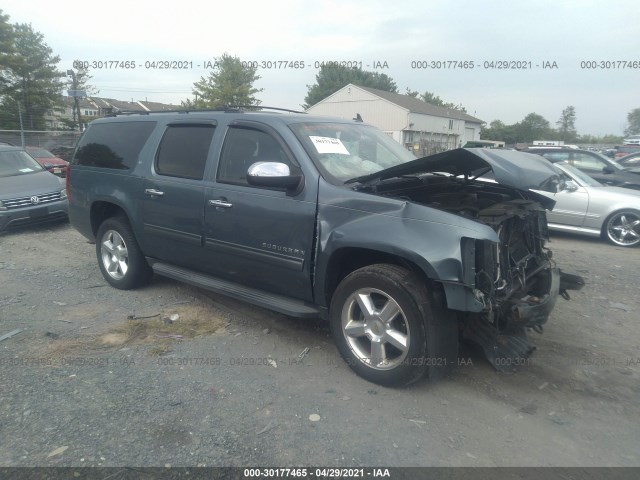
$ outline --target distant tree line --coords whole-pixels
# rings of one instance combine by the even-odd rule
[[[42,34],[33,30],[30,24],[11,24],[8,17],[0,8],[0,129],[18,129],[21,125],[28,130],[42,130],[46,128],[44,117],[46,112],[63,107],[63,90],[68,89],[80,90],[93,94],[97,91],[88,84],[90,77],[86,69],[79,68],[63,71],[57,70],[60,59],[45,42]],[[256,95],[264,91],[253,85],[261,78],[257,73],[257,68],[248,67],[237,57],[225,53],[216,59],[212,71],[194,83],[192,89],[193,97],[181,102],[185,109],[213,108],[228,105],[243,105],[259,108],[261,101]],[[574,106],[568,106],[563,111],[554,129],[544,117],[534,113],[527,114],[521,121],[509,126],[497,119],[482,129],[482,138],[504,141],[508,144],[532,141],[538,139],[563,140],[568,143],[614,143],[620,140],[619,136],[611,135],[599,138],[578,135],[575,126],[576,112]],[[306,109],[326,98],[350,83],[396,93],[398,89],[396,82],[386,74],[343,66],[323,65],[316,76],[314,85],[307,85],[307,92],[302,107]],[[434,93],[427,91],[421,94],[417,91],[406,88],[405,94],[419,99],[430,104],[466,112],[465,107],[459,103],[447,102]],[[625,135],[640,134],[640,107],[628,112]]]

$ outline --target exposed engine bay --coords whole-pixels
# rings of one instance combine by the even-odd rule
[[[495,183],[439,174],[428,174],[389,180],[365,187],[376,194],[414,202],[480,222],[491,227],[498,234],[499,243],[482,240],[470,240],[465,276],[465,283],[473,288],[474,295],[484,305],[481,314],[461,314],[464,336],[482,346],[488,359],[500,370],[508,369],[520,359],[528,357],[534,348],[527,342],[526,329],[532,329],[540,333],[556,301],[558,292],[567,298],[566,289],[561,287],[561,275],[552,258],[552,252],[544,246],[548,236],[544,198],[534,192],[520,190]]]

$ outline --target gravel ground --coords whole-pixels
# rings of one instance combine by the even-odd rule
[[[325,322],[294,319],[159,277],[144,289],[123,292],[109,287],[99,274],[93,246],[66,224],[9,232],[0,237],[0,336],[19,328],[23,331],[0,342],[0,466],[370,466],[640,466],[640,330],[638,326],[640,249],[629,250],[574,236],[554,235],[550,245],[561,268],[584,275],[588,285],[568,302],[560,299],[543,335],[531,334],[537,350],[528,362],[512,374],[496,373],[477,350],[465,345],[452,375],[436,383],[422,382],[405,389],[386,389],[360,379],[340,360]]]

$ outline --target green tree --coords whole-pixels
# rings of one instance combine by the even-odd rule
[[[556,122],[559,139],[568,142],[574,142],[577,138],[577,134],[575,126],[576,115],[575,111],[575,107],[569,106],[563,110],[561,115],[558,121]]]
[[[60,79],[65,75],[57,70],[56,66],[60,59],[44,41],[44,37],[41,33],[37,32],[28,24],[14,24],[14,53],[2,68],[6,73],[6,85],[3,90],[1,110],[8,112],[17,112],[18,104],[22,111],[24,129],[45,129],[44,114],[50,109],[60,104],[62,84]],[[17,128],[19,125],[18,114],[0,118],[4,128]]]
[[[0,8],[0,100],[4,94],[4,90],[8,84],[8,65],[12,62],[15,49],[14,47],[15,37],[14,27],[9,22],[9,16],[3,13],[3,12]]]
[[[417,91],[413,91],[407,87],[406,86],[405,95],[416,98],[418,98],[419,94],[419,92]]]
[[[197,108],[214,108],[229,105],[243,105],[258,106],[262,102],[254,96],[263,90],[255,88],[252,84],[261,78],[257,73],[257,68],[250,68],[243,66],[239,58],[225,53],[220,57],[216,58],[215,67],[207,78],[203,77],[195,83],[192,90],[195,100],[188,99],[182,102],[183,107],[192,109]]]
[[[640,108],[636,108],[627,114],[627,119],[628,125],[624,132],[625,136],[640,134]]]
[[[515,125],[515,131],[517,135],[517,142],[529,143],[534,140],[551,139],[555,136],[548,121],[543,117],[535,113],[530,113],[520,122]]]
[[[466,113],[466,109],[460,104],[455,104],[450,102],[446,102],[432,92],[426,91],[424,94],[420,95],[420,99],[427,103],[437,106],[441,106],[447,108],[458,110]]]
[[[388,76],[382,73],[366,71],[358,67],[351,68],[344,66],[322,65],[316,77],[316,83],[313,85],[307,85],[308,90],[302,106],[306,109],[331,95],[345,86],[351,84],[397,93],[398,89],[396,83]]]
[[[503,141],[507,144],[514,144],[518,142],[515,125],[507,125],[503,122],[499,120],[494,120],[489,125],[489,127],[483,127],[481,131],[481,139]]]
[[[88,69],[82,68],[72,69],[75,76],[75,84],[74,81],[74,76],[69,74],[69,69],[67,72],[67,76],[64,82],[65,88],[70,89],[75,89],[80,90],[86,92],[86,96],[94,96],[98,94],[99,90],[88,82],[93,78],[89,73]]]

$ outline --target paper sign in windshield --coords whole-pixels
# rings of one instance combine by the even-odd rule
[[[316,149],[320,154],[329,153],[335,153],[340,154],[349,155],[349,152],[339,138],[315,136],[309,136]]]

